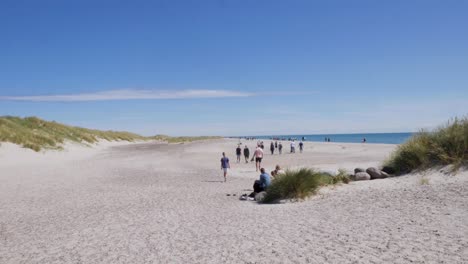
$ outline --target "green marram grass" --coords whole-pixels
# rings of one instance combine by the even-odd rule
[[[444,125],[430,132],[422,131],[414,135],[407,141],[398,147],[389,159],[385,162],[384,167],[388,168],[398,175],[409,173],[415,170],[422,170],[429,169],[435,166],[453,165],[454,170],[468,165],[468,117],[463,118],[456,118],[449,121]]]
[[[268,189],[262,203],[274,203],[283,200],[291,200],[295,201],[302,200],[316,193],[320,187],[342,183],[349,183],[350,179],[349,178],[344,170],[340,170],[339,174],[334,176],[325,172],[320,172],[307,168],[302,168],[298,170],[288,170],[274,179]]]
[[[62,146],[66,141],[89,144],[95,143],[101,139],[112,141],[127,141],[132,142],[138,140],[153,140],[157,137],[144,137],[133,133],[112,131],[103,131],[65,125],[55,122],[51,122],[40,119],[36,117],[29,117],[23,118],[8,116],[0,117],[0,142],[9,142],[38,151],[42,149],[62,149]],[[160,140],[166,141],[170,143],[187,142],[198,140],[215,138],[213,137],[175,137],[163,136]]]

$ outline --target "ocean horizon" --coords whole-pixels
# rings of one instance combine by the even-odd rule
[[[400,144],[404,142],[410,138],[415,132],[400,132],[398,133],[363,133],[341,134],[307,134],[285,135],[271,135],[249,136],[244,136],[241,138],[252,138],[270,140],[274,138],[286,139],[287,140],[292,139],[301,140],[304,136],[305,140],[303,141],[318,142],[325,142],[325,138],[329,138],[330,142],[351,143],[362,143],[363,139],[366,138],[366,143],[391,144]]]

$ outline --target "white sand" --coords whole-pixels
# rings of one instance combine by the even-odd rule
[[[468,172],[462,172],[455,176],[437,172],[364,182],[355,182],[332,189],[323,190],[321,194],[303,202],[271,205],[259,205],[254,202],[237,200],[240,194],[247,193],[258,176],[253,163],[235,163],[234,151],[237,140],[218,140],[188,144],[170,145],[153,143],[135,144],[90,149],[73,145],[63,152],[36,153],[3,143],[0,148],[0,263],[468,263]],[[277,164],[292,168],[304,166],[333,171],[339,168],[351,169],[379,165],[396,146],[391,145],[324,143],[307,143],[305,152],[301,154],[266,155],[263,164],[269,172]],[[223,183],[219,162],[221,151],[226,151],[231,160],[232,169],[227,183]],[[247,141],[252,153],[254,142]],[[429,184],[423,184],[422,177],[428,180]],[[284,153],[289,147],[285,142]]]

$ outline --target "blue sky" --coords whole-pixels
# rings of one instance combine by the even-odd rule
[[[198,135],[240,135],[322,133],[403,132],[437,126],[452,117],[468,115],[468,1],[273,1],[51,1],[3,1],[0,5],[0,115],[35,116],[64,123],[99,129],[125,130],[143,134]]]

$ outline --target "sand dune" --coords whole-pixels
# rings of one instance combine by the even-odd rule
[[[237,200],[240,194],[248,192],[257,176],[254,164],[236,163],[234,152],[237,140],[226,139],[173,145],[149,143],[104,146],[92,149],[76,146],[69,147],[65,152],[36,153],[7,144],[0,146],[0,263],[468,263],[468,172],[462,172],[455,176],[433,171],[428,173],[364,182],[355,182],[332,189],[325,189],[318,195],[304,202],[268,205],[259,205],[254,202]],[[269,171],[277,164],[291,168],[307,166],[329,171],[375,166],[382,162],[396,146],[376,144],[314,143],[307,142],[304,154],[265,155],[263,166]],[[219,162],[221,151],[228,153],[232,166],[227,183],[223,183]],[[421,177],[428,179],[428,184],[422,184]],[[254,142],[246,141],[252,151]],[[285,143],[284,153],[289,149]]]

